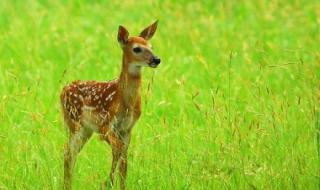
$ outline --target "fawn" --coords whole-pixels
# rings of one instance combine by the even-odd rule
[[[155,68],[160,64],[160,58],[154,55],[149,41],[156,32],[158,20],[142,31],[138,37],[129,37],[129,33],[123,26],[119,26],[117,38],[123,52],[121,73],[119,78],[108,82],[88,81],[75,81],[71,84],[64,87],[60,97],[65,122],[69,130],[69,139],[65,146],[64,159],[64,189],[68,190],[72,189],[72,173],[76,160],[77,155],[95,131],[112,146],[112,161],[111,170],[109,176],[111,185],[114,186],[114,175],[119,161],[120,183],[120,188],[125,190],[125,181],[127,174],[127,152],[131,136],[131,131],[141,114],[141,98],[140,94],[141,80],[141,67],[145,66]]]

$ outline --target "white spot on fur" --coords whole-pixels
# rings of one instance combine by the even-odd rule
[[[110,100],[111,101],[113,97],[113,95],[117,92],[113,91],[112,93],[108,95],[109,96],[105,99],[106,101]]]
[[[96,109],[95,107],[88,106],[84,105],[86,106],[83,106],[82,110],[85,111],[92,111]]]

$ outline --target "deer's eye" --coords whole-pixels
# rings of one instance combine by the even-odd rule
[[[133,50],[135,53],[139,53],[143,51],[142,50],[140,47],[134,47]]]

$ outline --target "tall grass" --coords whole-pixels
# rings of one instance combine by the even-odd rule
[[[133,132],[133,137],[129,152],[129,171],[127,183],[129,189],[319,189],[320,173],[319,142],[319,120],[315,119],[319,111],[320,43],[320,3],[316,1],[211,1],[92,1],[0,1],[0,189],[61,189],[63,181],[63,149],[67,134],[61,118],[59,96],[62,86],[73,80],[80,79],[108,80],[118,76],[121,64],[121,51],[115,39],[119,23],[128,27],[130,34],[138,34],[143,28],[157,19],[161,20],[155,36],[151,41],[156,52],[163,60],[158,69],[145,68],[143,72],[143,113]],[[110,167],[111,156],[110,148],[94,136],[79,155],[74,174],[74,189],[99,189],[101,182],[107,178]]]

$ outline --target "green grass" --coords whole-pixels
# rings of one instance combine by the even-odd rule
[[[130,34],[137,34],[156,19],[160,20],[158,30],[152,41],[155,51],[162,59],[162,63],[158,69],[145,68],[143,72],[143,113],[133,132],[133,137],[129,152],[129,163],[127,184],[129,189],[320,189],[320,112],[319,108],[320,56],[320,1],[305,0],[297,1],[266,1],[262,0],[242,1],[168,1],[68,1],[2,1],[0,3],[0,189],[62,189],[63,179],[63,149],[67,134],[64,127],[60,110],[59,94],[63,86],[74,79],[110,80],[118,76],[121,64],[121,51],[117,43],[116,36],[119,23],[128,27]],[[98,189],[101,182],[107,178],[110,167],[111,157],[110,148],[95,135],[79,155],[74,173],[74,189]]]

